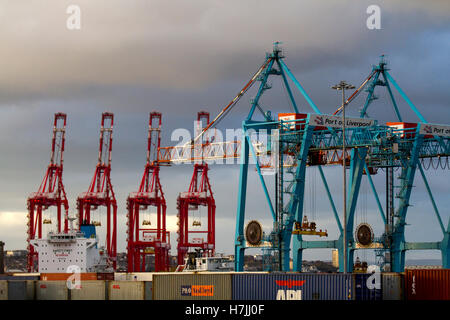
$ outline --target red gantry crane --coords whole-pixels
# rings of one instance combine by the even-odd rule
[[[43,224],[52,224],[51,217],[43,218],[43,212],[51,207],[56,207],[57,225],[56,230],[60,233],[62,228],[64,232],[68,232],[68,216],[69,206],[62,180],[63,166],[63,158],[65,138],[66,118],[66,114],[57,112],[54,117],[52,145],[50,163],[37,192],[33,193],[29,196],[27,201],[28,213],[28,235],[27,239],[28,245],[28,257],[27,262],[28,272],[38,271],[38,254],[29,241],[38,238],[42,238],[43,228]],[[62,206],[64,206],[65,213],[64,220],[64,226],[62,226]]]
[[[78,217],[80,226],[84,224],[92,224],[96,226],[101,226],[100,219],[97,221],[91,220],[91,213],[99,207],[106,207],[106,248],[109,260],[112,262],[114,270],[116,269],[117,243],[117,204],[110,177],[111,167],[112,136],[113,130],[114,117],[113,113],[105,112],[102,115],[100,135],[98,161],[95,172],[87,192],[80,194],[77,200]]]
[[[159,177],[160,167],[158,161],[158,150],[160,146],[162,117],[160,112],[150,112],[149,123],[147,153],[147,160],[141,182],[137,192],[130,193],[127,199],[127,227],[128,239],[127,251],[128,265],[128,272],[146,272],[146,255],[155,255],[155,272],[169,271],[169,261],[170,239],[169,233],[166,229],[166,204]],[[140,211],[149,209],[149,207],[155,207],[157,212],[153,214]],[[156,228],[149,228],[152,225],[151,216],[156,214]]]
[[[190,248],[198,248],[202,250],[203,256],[213,256],[215,252],[215,202],[208,176],[208,165],[202,160],[198,163],[194,163],[194,171],[191,180],[188,192],[184,192],[180,193],[177,200],[178,220],[178,265],[183,265],[185,256]],[[206,207],[207,215],[207,224],[206,229],[198,230],[202,228],[200,212],[200,207]],[[200,126],[204,119],[207,127],[209,124],[209,113],[205,112],[199,112],[197,120]],[[203,145],[200,140],[198,143],[199,148],[194,148],[194,153],[198,150],[203,153]],[[190,221],[189,212],[193,212],[192,219],[192,226],[190,226]],[[203,237],[194,237],[197,235],[206,235],[206,239]],[[204,139],[209,140],[203,134]],[[193,155],[197,159],[199,155]],[[198,216],[194,215],[196,211]],[[209,144],[209,141],[204,142]]]

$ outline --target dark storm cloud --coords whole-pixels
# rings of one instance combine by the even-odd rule
[[[369,54],[379,55],[380,49],[396,50],[412,44],[425,31],[439,27],[447,21],[448,4],[444,1],[433,1],[423,5],[418,1],[394,1],[378,2],[382,11],[382,30],[372,31],[366,28],[366,8],[372,2],[360,1],[356,4],[352,1],[303,2],[283,1],[262,4],[258,1],[195,1],[187,3],[183,1],[135,1],[125,3],[120,1],[78,1],[82,15],[82,26],[80,31],[70,31],[65,28],[67,16],[65,11],[70,1],[57,1],[51,6],[40,6],[38,0],[23,4],[10,3],[4,5],[0,33],[5,44],[2,53],[3,68],[2,89],[9,98],[31,97],[35,94],[40,97],[69,97],[74,94],[82,95],[93,86],[142,86],[146,88],[166,88],[184,90],[198,89],[231,77],[238,80],[246,78],[263,59],[263,53],[275,39],[284,41],[289,59],[296,70],[309,71],[344,64],[349,67],[362,60],[367,63]]]

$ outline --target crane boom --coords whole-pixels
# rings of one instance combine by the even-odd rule
[[[203,129],[199,135],[195,137],[193,141],[194,143],[208,130],[214,127],[234,106],[247,91],[254,83],[257,78],[261,73],[268,65],[273,58],[268,58],[252,77],[246,84],[239,92],[215,118]]]
[[[65,140],[66,122],[67,116],[63,113],[54,113],[53,129],[50,158],[50,162],[47,168],[46,173],[37,191],[31,194],[27,199],[28,215],[28,228],[27,232],[28,250],[28,258],[27,263],[29,273],[38,269],[38,254],[31,243],[31,240],[42,238],[43,234],[43,223],[51,223],[51,219],[43,219],[43,212],[51,207],[56,207],[57,232],[68,232],[68,215],[69,207],[66,194],[62,180],[63,166],[63,159]],[[64,223],[62,223],[62,205],[64,208]]]
[[[117,203],[110,178],[111,166],[112,138],[114,119],[113,113],[105,112],[102,114],[99,144],[98,162],[96,166],[94,175],[89,186],[88,191],[80,194],[77,200],[78,218],[79,227],[85,224],[91,224],[101,226],[100,221],[91,221],[91,211],[95,210],[99,207],[106,207],[106,240],[105,244],[109,260],[112,264],[115,270],[117,263],[116,259],[117,255]]]
[[[376,71],[372,71],[370,74],[362,83],[349,97],[345,102],[345,106],[346,105],[355,99],[356,97],[367,84],[370,80],[376,73]],[[342,105],[332,114],[335,115],[336,115],[340,113],[343,107],[343,105]]]

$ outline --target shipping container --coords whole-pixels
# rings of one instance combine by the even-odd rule
[[[382,290],[383,300],[403,300],[404,296],[403,295],[403,290],[404,284],[403,280],[404,278],[402,274],[398,273],[382,273]]]
[[[108,281],[108,300],[144,300],[145,294],[144,282],[140,281]]]
[[[154,272],[135,272],[133,273],[128,273],[124,276],[123,280],[130,281],[152,281]]]
[[[90,281],[81,281],[79,286],[75,286],[74,288],[70,290],[70,300],[106,300],[106,281],[98,280],[92,280]]]
[[[0,280],[0,300],[8,300],[8,281],[6,280]]]
[[[36,300],[68,300],[69,296],[69,292],[66,281],[36,281]]]
[[[74,279],[74,278],[79,276],[79,279],[82,281],[97,280],[97,273],[76,273],[78,274],[72,273],[42,273],[40,276],[40,280],[45,281],[65,281],[69,279],[69,278]]]
[[[156,274],[160,274],[158,275],[165,274],[174,274],[174,272],[133,272],[129,273],[114,273],[114,280],[117,281],[153,281],[153,276]],[[194,272],[183,272],[183,274],[194,274]]]
[[[9,280],[8,283],[8,299],[11,300],[34,300],[35,298],[35,281],[33,280]]]
[[[97,273],[97,280],[109,280],[111,281],[115,280],[115,274],[113,273]]]
[[[153,300],[153,286],[151,281],[145,281],[144,284],[145,289],[145,294],[144,299],[147,300]]]
[[[307,116],[306,114],[290,113],[279,113],[278,116],[278,121],[286,121],[301,120],[305,120]],[[300,121],[298,122],[291,122],[286,124],[287,127],[291,130],[299,130],[304,129],[305,125],[305,121]]]
[[[415,269],[411,270],[407,269],[405,272],[405,289],[406,291],[405,296],[407,300],[450,300],[450,269]]]
[[[231,300],[232,294],[232,289],[231,285],[232,281],[232,275],[228,273],[219,272],[221,273],[203,273],[189,274],[183,273],[161,274],[153,274],[153,296],[154,300]]]
[[[117,281],[124,281],[128,279],[126,279],[127,277],[127,273],[120,272],[119,274],[119,272],[115,272],[114,275],[114,280]]]
[[[272,273],[270,274],[234,274],[232,280],[232,299],[235,300],[353,300],[353,281],[351,274],[310,274],[288,273]]]
[[[416,127],[417,129],[417,123],[399,122],[387,122],[386,125],[390,127],[394,128],[398,130],[403,130],[403,133],[401,133],[400,137],[410,139],[415,137]],[[424,138],[433,138],[433,135],[424,135]]]
[[[354,292],[354,296],[355,300],[359,301],[366,300],[382,300],[382,280],[381,273],[372,273],[371,274],[365,273],[357,273],[353,274]]]

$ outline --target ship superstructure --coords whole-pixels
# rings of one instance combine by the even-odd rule
[[[80,225],[80,230],[75,230],[72,228],[66,233],[59,233],[49,232],[47,238],[35,239],[30,242],[38,253],[39,261],[39,273],[66,273],[79,272],[83,273],[90,272],[106,272],[112,270],[109,261],[106,251],[103,247],[98,248],[98,238],[95,230],[95,226],[90,224]]]

